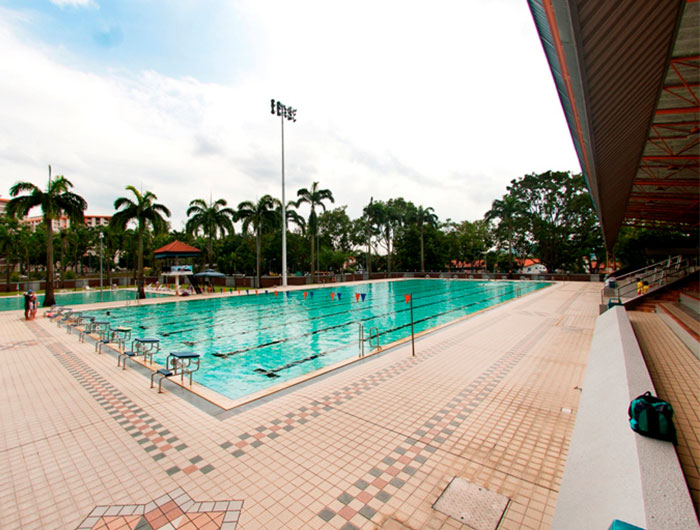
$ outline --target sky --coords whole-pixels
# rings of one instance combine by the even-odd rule
[[[8,198],[11,185],[27,180],[45,189],[50,163],[54,175],[64,175],[89,204],[86,214],[111,215],[115,198],[128,195],[126,185],[153,192],[172,212],[171,228],[182,230],[191,199],[225,198],[231,206],[269,194],[281,198],[282,120],[270,113],[270,98],[297,109],[297,122],[284,121],[285,199],[316,181],[335,195],[334,207],[346,205],[349,216],[358,217],[370,199],[383,200],[399,197],[433,209],[441,220],[480,220],[514,177],[551,170],[581,171],[544,53],[526,0],[390,1],[140,0],[0,0],[0,197]]]

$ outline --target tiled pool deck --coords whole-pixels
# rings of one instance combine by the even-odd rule
[[[416,357],[411,357],[410,344],[397,347],[380,356],[224,418],[212,417],[169,392],[158,394],[137,371],[117,369],[113,356],[95,354],[93,345],[82,343],[45,318],[25,323],[17,311],[0,314],[0,393],[4,405],[0,411],[0,526],[10,528],[160,528],[171,522],[170,528],[464,528],[460,522],[432,508],[454,476],[510,498],[499,528],[549,528],[573,426],[591,338],[598,311],[599,283],[560,283],[426,336],[416,343]]]

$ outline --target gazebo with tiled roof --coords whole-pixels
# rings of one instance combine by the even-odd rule
[[[163,275],[174,277],[176,286],[176,292],[179,292],[179,280],[180,276],[191,276],[193,273],[191,266],[178,266],[178,258],[190,258],[198,256],[201,251],[197,248],[182,242],[176,240],[154,251],[155,258],[160,260],[165,259],[174,259],[174,263],[169,272],[164,272]]]
[[[176,240],[154,251],[155,259],[161,259],[185,257],[196,257],[201,252],[197,248],[182,242]]]

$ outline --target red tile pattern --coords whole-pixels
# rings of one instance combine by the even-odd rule
[[[174,529],[185,530],[236,530],[244,501],[196,502],[180,488],[146,504],[128,505],[96,506],[79,526],[77,530],[170,530]]]

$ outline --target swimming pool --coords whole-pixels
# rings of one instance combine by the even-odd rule
[[[119,308],[88,312],[104,320],[109,320],[113,328],[119,326],[131,327],[134,332],[132,338],[158,338],[161,342],[161,352],[153,359],[163,365],[169,352],[186,351],[202,354],[202,367],[193,380],[233,400],[328,366],[342,360],[359,356],[359,323],[363,324],[367,338],[370,328],[377,328],[382,346],[411,335],[410,306],[406,301],[406,295],[412,295],[415,332],[420,332],[550,285],[543,282],[489,282],[431,279],[358,284],[289,292],[260,291],[257,295],[223,297]],[[371,350],[365,339],[365,351]]]
[[[96,291],[80,291],[69,293],[55,293],[56,304],[61,305],[72,305],[98,303],[101,302],[99,289]],[[136,298],[136,291],[127,289],[103,290],[103,302],[109,302],[127,300],[131,300]],[[17,310],[24,310],[24,300],[23,296],[8,296],[6,297],[0,297],[0,311]],[[44,294],[38,294],[38,304],[40,308],[44,298]],[[162,297],[162,295],[151,293],[146,293],[146,297]]]

